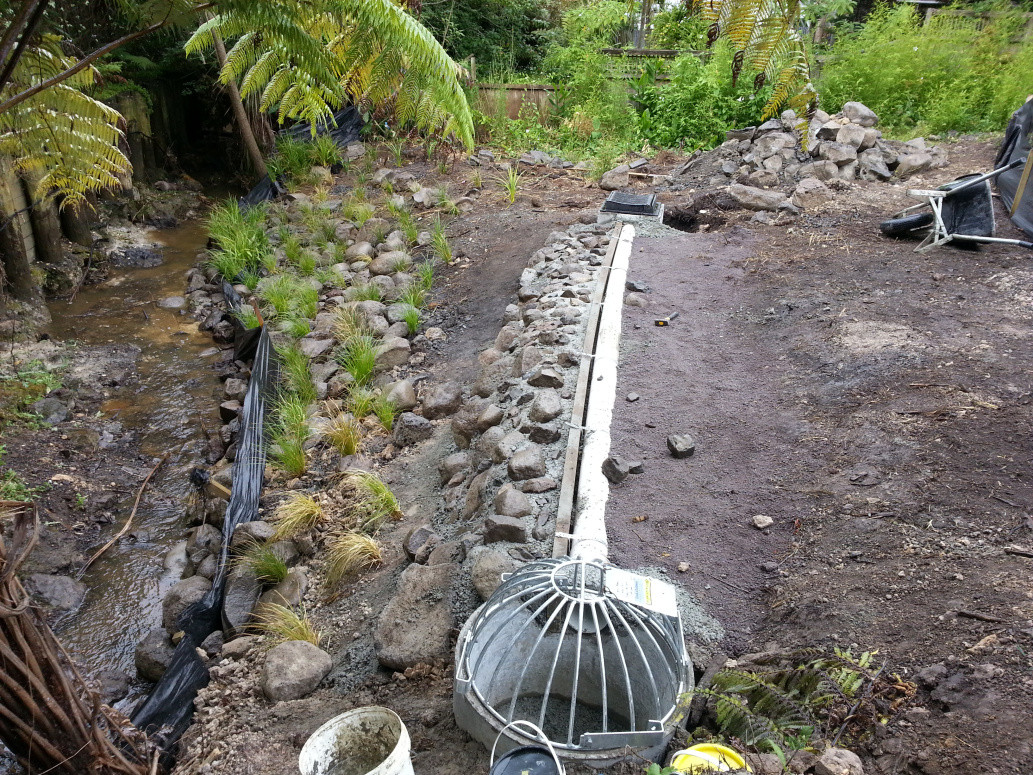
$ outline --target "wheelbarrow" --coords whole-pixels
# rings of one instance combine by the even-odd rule
[[[914,251],[925,252],[952,241],[963,243],[1003,243],[1033,249],[1033,242],[996,237],[994,213],[990,181],[1005,172],[1026,164],[1027,158],[1023,157],[988,173],[966,175],[934,189],[911,189],[907,191],[909,197],[925,201],[904,209],[880,224],[880,230],[885,236],[900,237],[924,234],[924,239]]]

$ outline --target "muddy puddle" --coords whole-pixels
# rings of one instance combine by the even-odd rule
[[[57,623],[57,635],[88,673],[112,668],[135,676],[134,647],[148,632],[160,626],[162,596],[179,578],[179,569],[164,568],[165,554],[183,532],[185,502],[191,490],[187,475],[190,465],[203,461],[207,445],[205,431],[217,432],[220,425],[212,395],[219,382],[199,353],[213,345],[209,336],[198,331],[196,321],[184,310],[161,308],[156,302],[185,293],[185,272],[192,267],[207,238],[203,224],[192,222],[173,229],[150,232],[147,237],[162,245],[163,263],[149,268],[113,268],[107,282],[82,289],[72,303],[58,300],[49,305],[54,321],[49,330],[53,337],[87,346],[130,345],[140,348],[136,379],[100,407],[104,419],[134,433],[141,453],[150,460],[169,455],[150,483],[128,533],[89,568],[82,580],[90,590],[83,606]],[[115,521],[100,534],[98,548],[120,530],[130,513],[135,495],[146,472],[133,470],[120,482],[105,483],[127,492],[117,510]]]

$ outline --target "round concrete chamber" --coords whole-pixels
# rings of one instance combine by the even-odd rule
[[[508,578],[463,627],[457,648],[454,708],[458,724],[489,748],[501,731],[503,746],[534,744],[534,736],[507,726],[518,719],[538,726],[555,745],[561,758],[602,766],[635,754],[650,759],[662,754],[679,720],[685,696],[693,687],[693,672],[686,652],[673,586],[619,569],[603,562],[565,557],[533,562]]]

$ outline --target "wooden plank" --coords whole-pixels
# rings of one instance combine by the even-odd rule
[[[581,428],[584,422],[593,361],[587,352],[588,348],[594,349],[605,288],[609,278],[609,270],[618,245],[623,224],[619,222],[611,233],[611,242],[599,270],[599,276],[605,271],[606,277],[597,282],[591,301],[591,307],[587,325],[570,422],[572,426],[568,435],[566,454],[557,510],[553,550],[553,557],[567,556],[570,548],[570,540],[558,534],[570,534],[577,487],[577,482],[583,432]]]

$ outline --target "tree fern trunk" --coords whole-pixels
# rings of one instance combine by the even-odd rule
[[[25,212],[27,204],[20,182],[6,159],[0,158],[0,258],[3,270],[3,289],[14,298],[25,301],[31,300],[39,296],[31,271],[31,265],[34,255],[34,241],[28,217]]]
[[[55,202],[50,199],[37,201],[29,208],[29,218],[34,239],[36,260],[44,263],[53,264],[58,263],[62,260],[61,229]],[[26,198],[31,202],[35,186],[32,180],[25,180]]]
[[[251,161],[252,166],[259,176],[266,176],[268,172],[245,109],[237,86],[234,80],[230,79],[226,86],[227,93],[229,97],[239,131]],[[227,57],[226,50],[220,35],[214,31],[214,43],[220,67],[225,67]]]
[[[94,243],[90,227],[91,215],[95,211],[90,204],[79,204],[78,206],[68,205],[60,209],[60,219],[64,236],[69,240],[85,247],[89,247]]]

